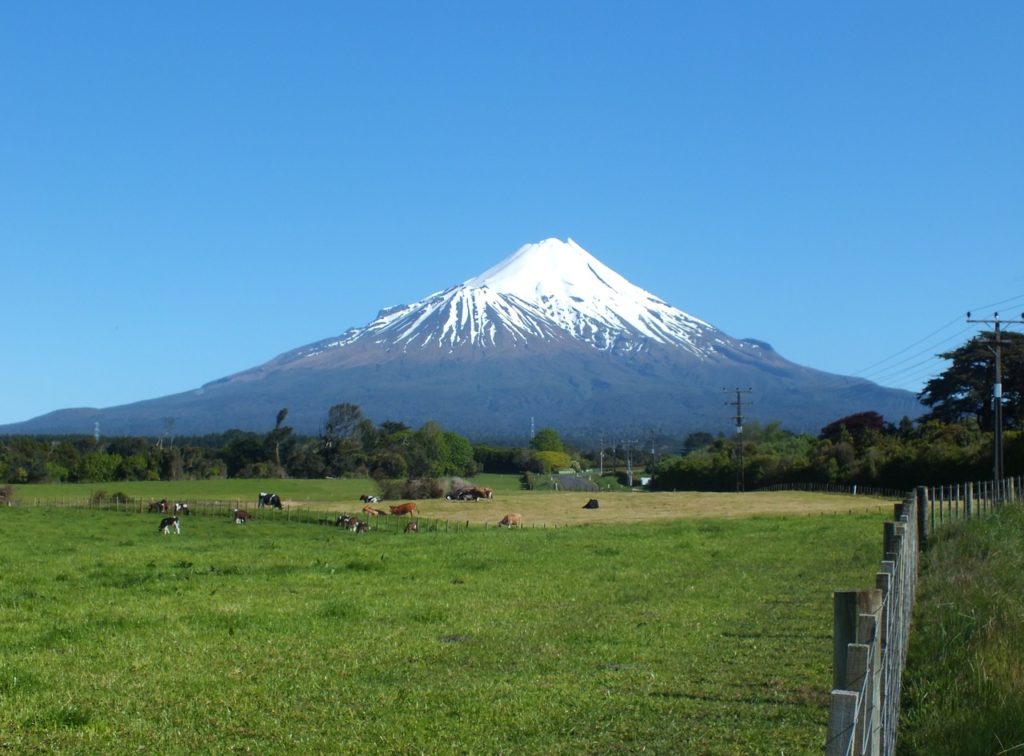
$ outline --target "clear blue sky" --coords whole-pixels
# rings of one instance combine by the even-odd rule
[[[568,236],[633,282],[737,337],[762,338],[794,362],[916,391],[943,366],[929,356],[959,345],[977,328],[964,323],[966,310],[1020,318],[1024,297],[1024,3],[682,2],[41,2],[5,3],[0,10],[0,219],[5,367],[0,373],[0,424],[74,406],[109,406],[184,391],[371,320],[382,306],[411,302],[480,273],[528,241]]]

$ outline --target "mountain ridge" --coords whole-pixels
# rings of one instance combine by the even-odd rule
[[[521,440],[531,417],[571,438],[617,429],[634,436],[654,430],[680,437],[694,430],[726,430],[730,421],[722,406],[721,389],[742,385],[756,388],[756,415],[798,431],[816,430],[838,417],[871,408],[890,419],[920,414],[914,394],[878,386],[862,379],[833,375],[789,362],[762,340],[735,338],[634,285],[571,240],[547,239],[525,245],[483,273],[410,304],[382,308],[371,323],[285,352],[260,365],[209,382],[192,391],[112,408],[61,410],[24,422],[0,427],[0,433],[50,433],[91,432],[98,421],[106,434],[156,435],[172,417],[177,433],[216,432],[229,429],[266,430],[282,407],[289,408],[288,422],[300,432],[317,433],[330,406],[342,402],[358,404],[368,418],[418,425],[429,420],[478,440]]]

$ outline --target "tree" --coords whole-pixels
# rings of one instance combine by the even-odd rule
[[[471,477],[478,472],[479,467],[475,459],[473,447],[467,439],[451,431],[446,431],[444,434],[448,449],[448,464],[443,474],[447,474]]]
[[[713,435],[704,431],[690,433],[685,440],[683,446],[683,455],[710,446],[715,440]]]
[[[372,423],[364,418],[359,406],[349,403],[340,403],[332,406],[329,410],[321,437],[324,468],[329,475],[339,476],[355,472],[362,464],[362,453],[368,439],[366,427],[372,428]]]
[[[79,475],[82,480],[88,482],[106,482],[114,480],[117,471],[122,461],[122,456],[103,452],[94,452],[85,456],[81,462]]]
[[[885,422],[883,416],[873,411],[865,411],[844,417],[834,421],[823,427],[818,438],[836,441],[842,436],[844,431],[859,445],[867,438],[873,438],[885,430]]]
[[[922,403],[933,409],[922,420],[937,420],[951,425],[965,419],[976,419],[983,431],[992,431],[994,427],[994,415],[992,399],[995,376],[994,332],[987,332],[975,337],[954,351],[938,354],[940,358],[953,361],[951,365],[939,376],[930,380],[918,397]],[[1012,332],[1001,332],[1002,374],[1002,389],[1004,404],[1004,424],[1010,428],[1021,428],[1024,418],[1024,335]]]
[[[226,464],[228,477],[242,477],[245,471],[266,460],[265,452],[259,436],[251,432],[233,431],[232,436],[221,450],[220,455]]]
[[[268,436],[269,443],[273,446],[276,469],[276,473],[279,477],[284,475],[284,469],[281,462],[281,446],[292,433],[292,428],[282,425],[288,413],[288,408],[282,408],[277,414],[274,428]]]
[[[356,431],[363,418],[361,410],[358,406],[350,403],[340,403],[332,406],[329,410],[323,436],[325,443],[330,444],[336,440],[350,438]]]
[[[553,428],[541,428],[530,441],[530,448],[536,451],[545,451],[560,452],[564,451],[564,445],[558,433]]]

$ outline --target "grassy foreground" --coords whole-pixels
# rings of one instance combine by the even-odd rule
[[[356,535],[335,528],[266,520],[236,527],[225,518],[188,517],[181,536],[158,536],[158,515],[48,508],[0,508],[0,749],[13,752],[308,753],[820,753],[825,737],[831,657],[831,591],[861,584],[877,565],[882,516],[874,512],[830,517],[762,517],[686,520],[579,527]]]
[[[901,754],[1003,754],[1024,752],[1024,550],[1024,511],[1019,504],[984,519],[959,524],[938,530],[923,561],[904,684],[905,688],[898,744]]]

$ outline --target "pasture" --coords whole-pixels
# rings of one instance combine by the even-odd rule
[[[875,567],[883,515],[871,508],[850,514],[846,497],[818,504],[842,515],[764,515],[698,506],[701,518],[662,517],[626,523],[626,504],[589,511],[608,518],[589,527],[483,528],[446,532],[353,534],[340,529],[268,518],[238,527],[226,517],[183,517],[181,536],[157,535],[159,515],[42,507],[0,508],[0,633],[0,748],[14,752],[509,753],[818,753],[824,744],[831,659],[831,591],[861,584]],[[544,504],[553,524],[570,524],[576,500],[561,499],[564,515]],[[527,497],[511,507],[528,512]]]
[[[495,490],[492,500],[454,501],[443,499],[416,499],[418,515],[431,519],[494,525],[509,511],[523,514],[526,527],[645,522],[695,518],[727,519],[769,515],[829,515],[869,513],[891,516],[891,500],[862,496],[825,495],[803,492],[737,493],[659,492],[623,491],[579,492],[527,491],[520,488],[518,475],[480,475],[473,482]],[[360,494],[378,492],[373,480],[359,479],[298,480],[294,479],[233,479],[225,480],[161,482],[124,482],[104,484],[43,484],[14,486],[15,499],[21,504],[83,504],[99,491],[127,496],[142,503],[161,500],[207,503],[216,502],[225,510],[235,506],[255,512],[257,494],[261,491],[278,492],[288,510],[356,513],[361,509]],[[581,507],[592,497],[600,501],[598,510],[585,510]],[[386,510],[388,505],[399,501],[386,501],[376,506]]]

